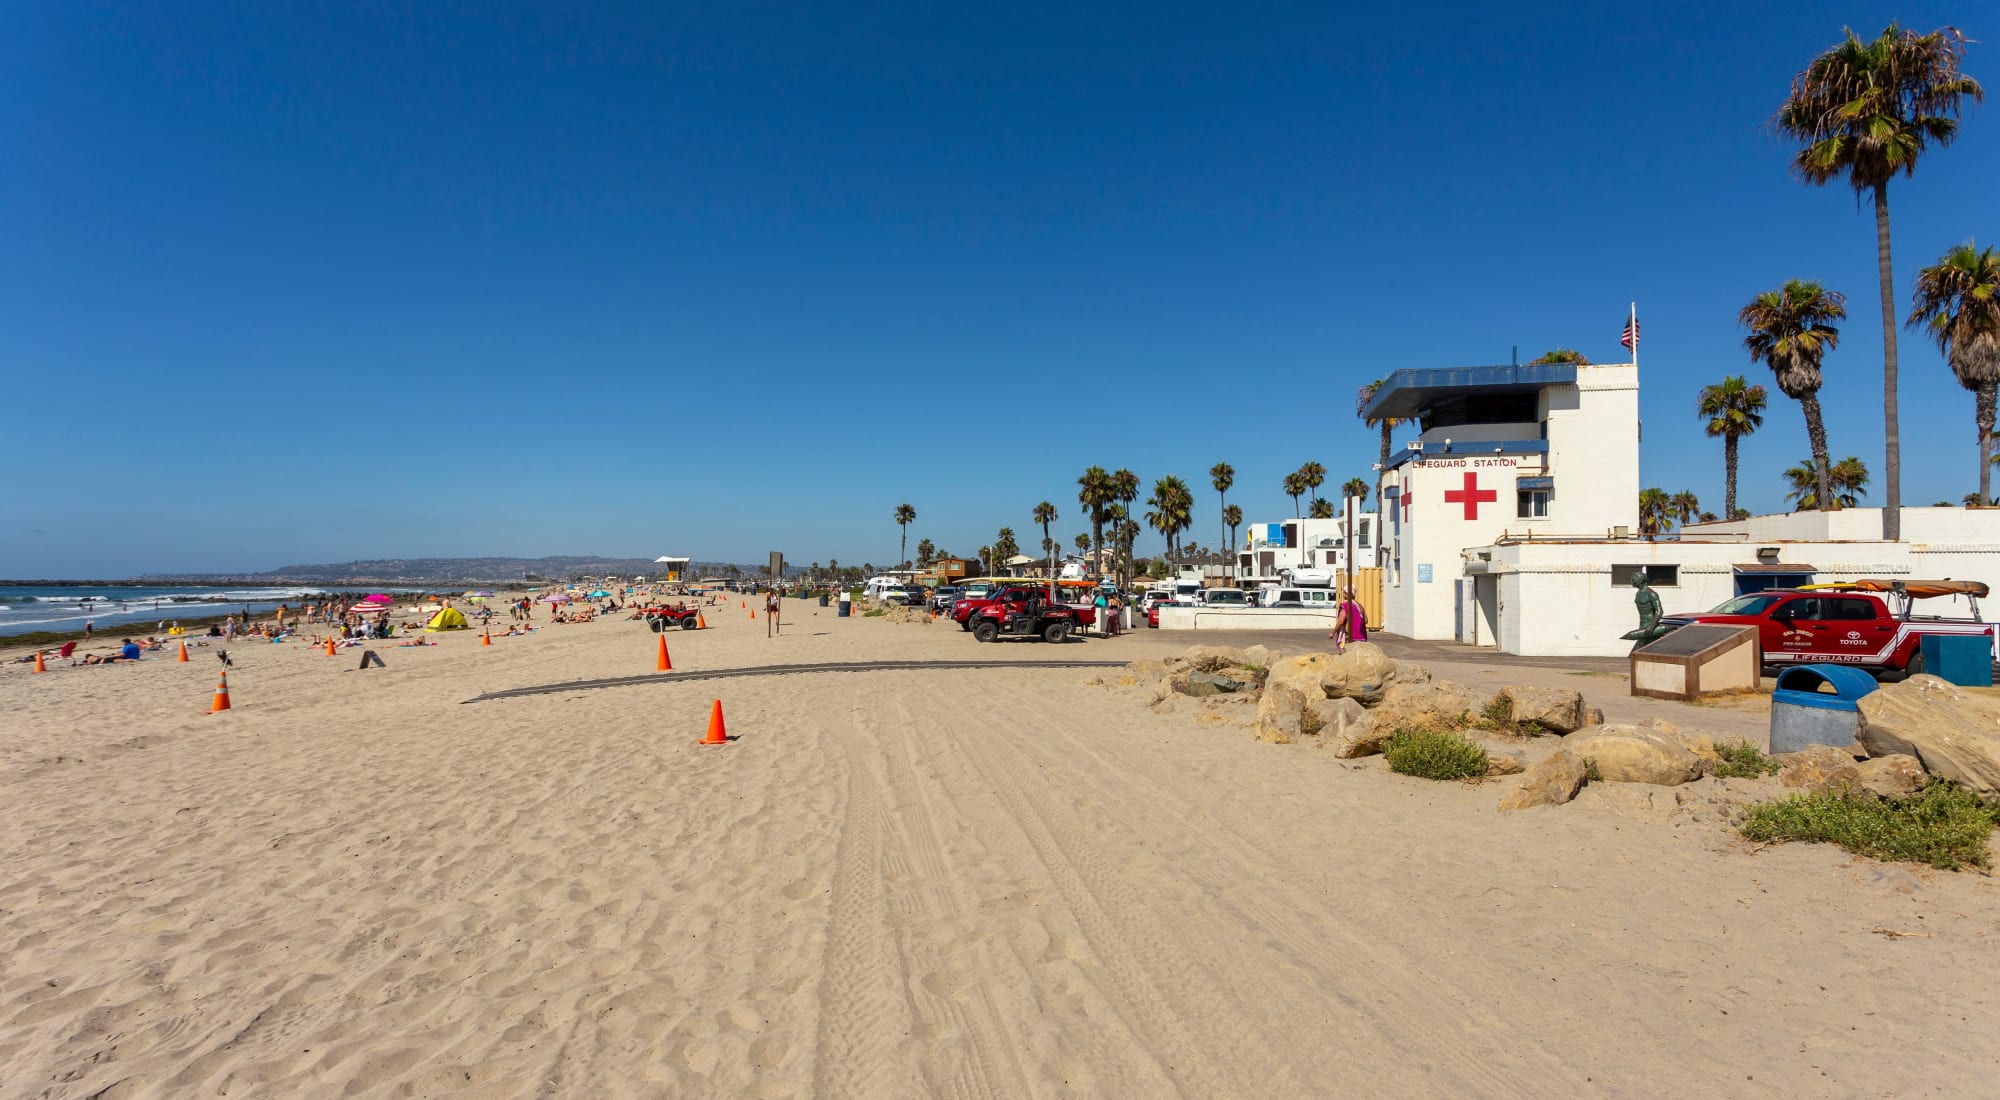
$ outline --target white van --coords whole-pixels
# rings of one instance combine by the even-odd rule
[[[1336,611],[1340,601],[1338,591],[1332,588],[1306,587],[1263,587],[1257,594],[1262,607],[1300,607],[1330,611]]]

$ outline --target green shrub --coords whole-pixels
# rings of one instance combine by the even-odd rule
[[[1778,773],[1782,766],[1774,759],[1747,742],[1731,741],[1716,746],[1720,761],[1712,771],[1715,776],[1728,778],[1754,778]]]
[[[1487,774],[1489,762],[1485,752],[1475,743],[1457,733],[1433,731],[1406,731],[1397,732],[1384,742],[1383,752],[1391,770],[1403,774],[1438,780],[1452,780],[1482,777]]]
[[[1947,782],[1934,782],[1917,795],[1898,801],[1883,801],[1867,795],[1841,796],[1807,793],[1752,806],[1740,831],[1750,840],[1834,843],[1854,853],[1878,859],[1921,862],[1945,870],[1989,866],[1988,842],[1996,821],[1996,808]]]
[[[1501,696],[1497,695],[1487,702],[1482,711],[1482,716],[1486,721],[1497,724],[1506,724],[1512,722],[1512,707],[1508,700]]]
[[[1586,782],[1603,782],[1603,776],[1594,758],[1584,758]]]

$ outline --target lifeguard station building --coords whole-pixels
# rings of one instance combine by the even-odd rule
[[[1623,655],[1631,645],[1619,636],[1637,624],[1630,576],[1644,571],[1669,613],[1707,609],[1747,590],[1865,578],[1979,580],[2000,588],[2000,509],[1904,508],[1902,542],[1881,541],[1880,509],[1772,515],[1689,527],[1672,538],[1649,540],[1638,535],[1639,453],[1639,368],[1630,364],[1546,364],[1399,370],[1384,381],[1361,411],[1364,417],[1402,420],[1395,437],[1403,441],[1385,468],[1383,599],[1387,630],[1407,637],[1459,641],[1525,655]],[[1680,473],[1671,488],[1698,485],[1702,479]],[[1718,452],[1712,480],[1722,480]]]

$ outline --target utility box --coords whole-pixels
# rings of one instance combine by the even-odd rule
[[[1986,636],[1924,634],[1919,639],[1924,672],[1958,686],[1973,687],[1989,687],[1993,686],[1991,639]]]
[[[1860,718],[1857,700],[1879,687],[1873,675],[1854,667],[1828,664],[1805,664],[1786,669],[1778,678],[1771,709],[1770,750],[1773,754],[1798,751],[1816,743],[1844,748],[1858,739]]]
[[[1757,627],[1697,623],[1679,628],[1634,651],[1630,657],[1630,695],[1689,702],[1706,695],[1757,690],[1761,680],[1761,648]]]

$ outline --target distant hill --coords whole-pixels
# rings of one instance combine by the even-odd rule
[[[503,557],[387,559],[357,561],[334,564],[299,564],[251,574],[148,574],[132,579],[140,583],[293,585],[298,584],[356,585],[365,584],[414,586],[566,581],[576,576],[659,577],[662,567],[651,560],[587,556],[553,556],[533,559]],[[748,576],[761,575],[767,567],[695,561],[688,570],[693,577],[729,576],[733,568]]]

